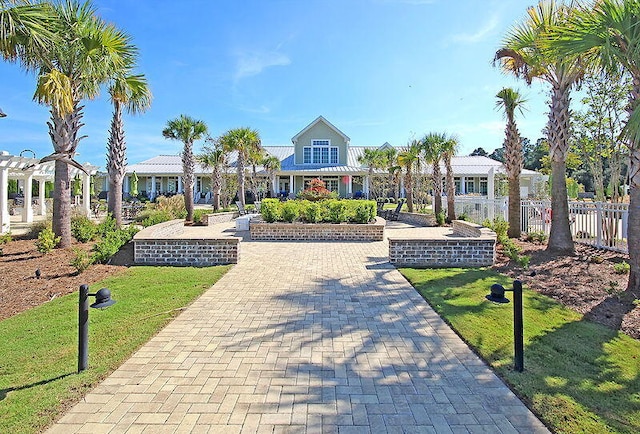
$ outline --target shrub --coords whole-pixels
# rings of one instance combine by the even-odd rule
[[[193,215],[193,219],[194,223],[203,223],[203,217],[207,214],[209,214],[209,211],[204,209],[195,209]]]
[[[457,216],[458,220],[467,221],[471,221],[469,216],[465,213],[461,213],[458,217]]]
[[[45,221],[41,221],[34,223],[30,226],[28,232],[24,235],[28,239],[37,239],[39,235],[43,230],[47,229],[52,230],[52,223],[49,219]]]
[[[483,226],[492,229],[496,233],[498,241],[502,242],[503,239],[508,239],[507,235],[508,229],[508,222],[502,218],[498,217],[493,220],[493,222],[487,219],[483,222]]]
[[[312,201],[318,201],[337,197],[337,193],[332,193],[330,190],[326,189],[326,185],[321,179],[315,178],[310,181],[308,188],[298,193],[298,198],[300,199]]]
[[[443,210],[437,214],[436,215],[436,221],[438,226],[442,226],[445,224],[446,220],[446,216]]]
[[[91,255],[87,251],[80,249],[74,248],[73,251],[75,256],[71,261],[70,265],[76,269],[78,274],[80,274],[90,267],[93,263],[93,259]]]
[[[92,220],[87,217],[83,215],[80,215],[72,217],[71,222],[71,231],[74,238],[79,242],[83,243],[94,240],[98,234],[98,226]]]
[[[542,244],[545,243],[548,237],[547,236],[544,232],[540,231],[536,231],[532,232],[526,233],[525,240],[529,242],[533,242]]]
[[[365,224],[371,221],[375,218],[376,214],[376,207],[372,201],[359,201],[353,206],[354,212],[351,221],[356,223]]]
[[[35,242],[36,248],[40,253],[45,254],[51,252],[60,241],[61,237],[56,237],[51,228],[45,228],[39,233],[38,238]]]
[[[98,235],[102,238],[106,237],[109,234],[117,230],[116,219],[110,214],[108,214],[101,223],[97,224],[97,231]]]
[[[301,207],[302,209],[302,217],[306,222],[311,223],[317,223],[323,221],[323,212],[324,208],[318,202],[304,201]]]
[[[298,219],[300,215],[300,211],[299,202],[295,201],[287,201],[282,204],[281,211],[282,215],[282,219],[287,222],[293,222]]]
[[[147,227],[152,226],[156,224],[162,223],[174,219],[167,211],[162,211],[154,210],[146,212],[140,216],[140,223],[143,227]]]
[[[629,265],[626,261],[622,261],[624,262],[614,264],[613,266],[614,270],[617,274],[628,274],[630,271],[630,263]]]
[[[184,202],[184,195],[173,195],[175,196],[168,197],[160,196],[156,201],[156,210],[161,211],[165,211],[174,218],[178,219],[182,219],[186,218],[187,214]]]
[[[93,262],[106,263],[117,253],[122,246],[130,241],[138,230],[135,227],[131,226],[124,229],[119,229],[109,233],[94,245],[93,249],[93,253],[91,258]]]
[[[333,223],[339,223],[344,222],[348,220],[348,214],[347,207],[344,201],[338,200],[328,200],[326,202],[328,206],[328,211],[326,215],[325,220]]]
[[[8,232],[4,234],[0,234],[0,245],[5,244],[6,244],[12,241],[12,237],[10,232]]]
[[[280,220],[281,216],[280,212],[281,202],[277,199],[264,199],[261,204],[261,214],[263,218],[266,222],[272,223]]]

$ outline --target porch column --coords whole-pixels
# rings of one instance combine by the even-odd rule
[[[91,208],[90,207],[91,203],[90,190],[90,176],[84,173],[82,174],[83,180],[83,203],[82,201],[83,208],[87,216],[89,216]]]
[[[151,178],[151,191],[149,194],[149,199],[152,200],[155,198],[156,193],[157,189],[156,184],[156,178],[157,177],[153,176]]]
[[[26,176],[23,189],[24,199],[23,209],[22,216],[22,221],[30,223],[33,222],[32,194],[33,174],[29,172]]]
[[[8,206],[8,190],[9,168],[0,168],[0,233],[5,233],[10,231],[10,218]]]
[[[351,196],[353,192],[352,183],[352,175],[348,175],[347,178],[348,179],[347,184],[347,195],[350,196]]]
[[[183,183],[182,176],[178,176],[178,181],[177,192],[175,193],[182,193],[183,191]]]
[[[272,190],[274,194],[274,197],[278,195],[279,193],[279,185],[278,180],[279,182],[279,176],[277,176],[273,178],[272,185]]]
[[[294,176],[292,175],[290,175],[290,183],[289,194],[293,194],[294,192]]]
[[[488,199],[492,199],[491,200],[495,199],[495,171],[493,167],[489,170],[487,177],[487,193]]]
[[[40,178],[39,183],[39,204],[40,202],[39,211],[39,215],[41,216],[45,216],[46,214],[46,207],[45,186],[45,180]]]
[[[461,195],[466,195],[466,178],[465,176],[461,176],[460,179],[460,183],[461,183],[460,187],[461,191]]]
[[[369,189],[369,185],[370,179],[368,175],[367,174],[364,178],[364,183],[363,187],[364,193],[367,199],[370,199]]]
[[[130,189],[130,179],[128,175],[125,175],[123,185],[123,193],[129,193]]]

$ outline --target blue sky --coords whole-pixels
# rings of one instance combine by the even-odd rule
[[[136,163],[158,154],[179,154],[182,144],[164,139],[161,132],[167,121],[183,113],[206,122],[213,137],[235,127],[248,126],[259,130],[264,145],[290,145],[293,136],[321,114],[351,138],[351,145],[380,145],[386,142],[398,147],[433,130],[458,135],[461,142],[460,156],[480,146],[489,151],[501,146],[504,136],[504,116],[495,109],[495,94],[505,85],[520,90],[528,100],[528,110],[517,120],[523,136],[534,141],[541,136],[546,120],[548,87],[538,82],[530,87],[505,75],[492,65],[492,57],[509,27],[523,19],[531,0],[184,0],[96,0],[98,14],[130,34],[140,51],[139,71],[147,76],[154,96],[152,108],[142,115],[125,117],[129,164]],[[0,107],[9,116],[0,120],[0,149],[16,154],[28,148],[41,157],[53,151],[47,128],[48,110],[32,101],[36,78],[23,72],[17,65],[0,62]],[[99,98],[86,102],[83,134],[89,136],[79,145],[77,160],[103,167],[112,107],[104,90]]]

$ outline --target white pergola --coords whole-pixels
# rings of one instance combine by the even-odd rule
[[[23,222],[33,222],[34,212],[32,205],[32,185],[34,180],[40,183],[37,213],[41,215],[46,215],[46,207],[44,181],[54,181],[54,162],[39,163],[39,159],[12,155],[5,151],[0,151],[0,233],[10,232],[10,220],[8,190],[8,183],[10,179],[22,180],[24,199],[21,215]],[[70,166],[70,174],[72,178],[79,174],[83,183],[83,199],[81,205],[88,216],[90,211],[90,176],[97,173],[98,167],[86,163],[82,166],[88,174],[84,173],[75,167]]]

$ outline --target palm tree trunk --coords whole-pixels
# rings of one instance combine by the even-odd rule
[[[433,209],[436,216],[442,212],[442,203],[441,199],[442,195],[442,178],[439,165],[439,161],[433,161],[433,180],[434,200]]]
[[[570,255],[574,253],[574,245],[570,229],[567,188],[566,187],[566,166],[564,161],[552,161],[552,186],[551,190],[552,200],[552,213],[551,228],[547,250],[563,254]]]
[[[547,250],[562,254],[572,255],[575,251],[570,229],[568,205],[568,197],[566,187],[566,157],[569,145],[568,137],[570,129],[569,118],[570,120],[569,105],[570,101],[569,94],[569,86],[556,85],[552,90],[551,109],[549,114],[548,133],[550,149],[550,157],[552,169],[552,219],[551,228]]]
[[[64,248],[71,246],[72,241],[70,220],[71,202],[71,186],[69,170],[69,166],[64,161],[56,160],[55,163],[54,188],[53,193],[53,210],[52,229],[55,235],[61,239],[57,247]]]
[[[640,148],[637,143],[632,151],[630,161],[630,189],[629,193],[630,197],[627,238],[630,269],[630,273],[628,283],[627,290],[635,296],[635,298],[640,298]]]
[[[521,206],[520,183],[519,174],[517,176],[508,180],[509,195],[508,208],[508,220],[509,225],[507,234],[509,238],[519,238],[521,234]]]
[[[111,125],[110,136],[108,144],[107,169],[109,177],[108,211],[115,219],[117,227],[122,226],[122,185],[125,174],[126,150],[126,145],[122,117],[122,104],[119,100],[114,100],[114,111]]]
[[[453,170],[451,164],[451,155],[447,153],[445,157],[446,175],[446,189],[447,199],[448,221],[451,222],[456,219],[455,212],[455,186]]]
[[[109,179],[108,207],[108,211],[114,218],[116,222],[117,227],[120,227],[122,224],[122,190],[123,178],[115,178],[110,176]]]
[[[182,157],[184,177],[184,196],[185,206],[187,213],[186,221],[191,222],[193,221],[193,217],[194,203],[193,198],[194,176],[195,165],[193,153],[193,144],[189,142],[185,143]]]
[[[213,203],[213,207],[214,211],[220,210],[220,199],[222,183],[220,169],[216,166],[214,169],[212,176],[212,183]]]
[[[238,189],[238,199],[242,206],[245,207],[245,182],[244,163],[244,159],[241,153],[242,152],[238,152],[237,165]]]
[[[405,177],[406,187],[405,185],[407,200],[407,208],[408,212],[412,213],[413,211],[413,182],[411,170],[410,168],[407,168],[407,173]]]

